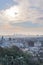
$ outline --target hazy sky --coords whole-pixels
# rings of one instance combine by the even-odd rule
[[[40,34],[38,35],[43,35],[43,0],[0,0],[0,33],[1,35],[10,34],[15,34],[13,33],[18,34],[24,34],[29,35],[27,34],[31,35],[35,35]]]

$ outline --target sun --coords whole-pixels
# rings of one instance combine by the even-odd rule
[[[12,17],[12,19],[18,16],[19,14],[19,8],[16,6],[12,7],[11,8],[6,10],[6,16],[11,19]]]

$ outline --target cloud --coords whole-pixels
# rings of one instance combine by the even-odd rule
[[[21,27],[26,28],[33,27],[31,28],[43,27],[43,24],[34,23],[26,21],[25,22],[15,23],[10,22],[9,24],[14,27],[20,26]]]
[[[20,33],[24,34],[22,33],[27,34],[39,34],[37,33],[42,34],[43,34],[43,0],[12,0],[15,4],[12,6],[11,6],[4,10],[4,9],[0,11],[0,29],[1,31],[0,32],[2,32],[4,31],[5,34],[8,30],[8,34],[16,32],[14,33]]]
[[[17,6],[17,5],[12,6],[12,7],[8,8],[9,9],[3,10],[0,12],[0,16],[2,20],[7,22],[8,21],[9,22],[9,21],[20,22],[20,21],[28,20],[28,12],[27,11],[28,11],[28,8],[27,8],[28,5],[27,5],[27,2],[29,5],[28,0],[27,1],[26,0],[24,1],[24,0],[22,0],[19,2],[21,4]],[[16,9],[17,10],[18,9],[19,11],[17,12],[19,15],[18,16],[15,16],[13,15],[12,17],[10,15],[5,15],[9,13],[11,14],[15,14],[13,12],[15,12],[13,11],[10,13],[11,10],[15,10]],[[25,6],[25,7],[24,7]],[[15,11],[16,12],[16,11]],[[13,16],[14,16],[14,17]]]
[[[13,34],[17,34],[30,35],[38,35],[36,34],[42,35],[43,33],[43,27],[31,27],[27,28],[29,27],[25,27],[21,26],[23,27],[19,26],[14,27],[7,24],[0,26],[0,34],[3,35],[3,34],[6,35],[6,34],[9,35]]]
[[[33,27],[25,28],[19,26],[13,27],[7,24],[6,25],[0,26],[0,34],[3,35],[3,34],[6,35],[6,34],[9,35],[13,34],[17,34],[30,35],[35,35],[39,34],[42,35],[43,33],[43,27],[31,28]]]
[[[43,21],[43,20],[38,19],[41,17],[43,17],[43,14],[42,14],[43,12],[40,11],[43,9],[43,6],[42,6],[43,4],[41,4],[43,1],[42,0],[39,0],[37,1],[37,0],[13,0],[14,2],[17,2],[19,5],[14,5],[14,6],[12,6],[11,7],[5,10],[3,10],[0,12],[0,20],[4,21],[5,23],[7,22],[7,23],[12,22],[12,23],[24,22],[24,21],[28,21],[28,22],[31,21],[32,23],[43,23],[42,21]],[[14,15],[15,13],[17,13],[18,15]],[[10,12],[12,10],[12,12]],[[16,12],[17,10],[18,12]],[[15,12],[14,14],[13,12]],[[9,14],[9,13],[11,13]],[[40,2],[41,2],[41,3]],[[16,10],[15,9],[16,9]],[[15,10],[15,11],[14,11]],[[39,22],[40,21],[40,22]]]

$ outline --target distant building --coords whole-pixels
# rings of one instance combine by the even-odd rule
[[[35,42],[34,43],[34,47],[40,47],[41,46],[41,42],[39,41]]]
[[[41,41],[41,45],[43,46],[43,41]]]
[[[28,43],[29,47],[34,47],[34,41],[29,41]]]
[[[40,47],[39,54],[40,63],[41,62],[43,62],[43,47]]]

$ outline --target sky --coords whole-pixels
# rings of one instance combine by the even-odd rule
[[[43,35],[43,0],[0,0],[0,35],[8,35],[17,34],[30,35]]]

